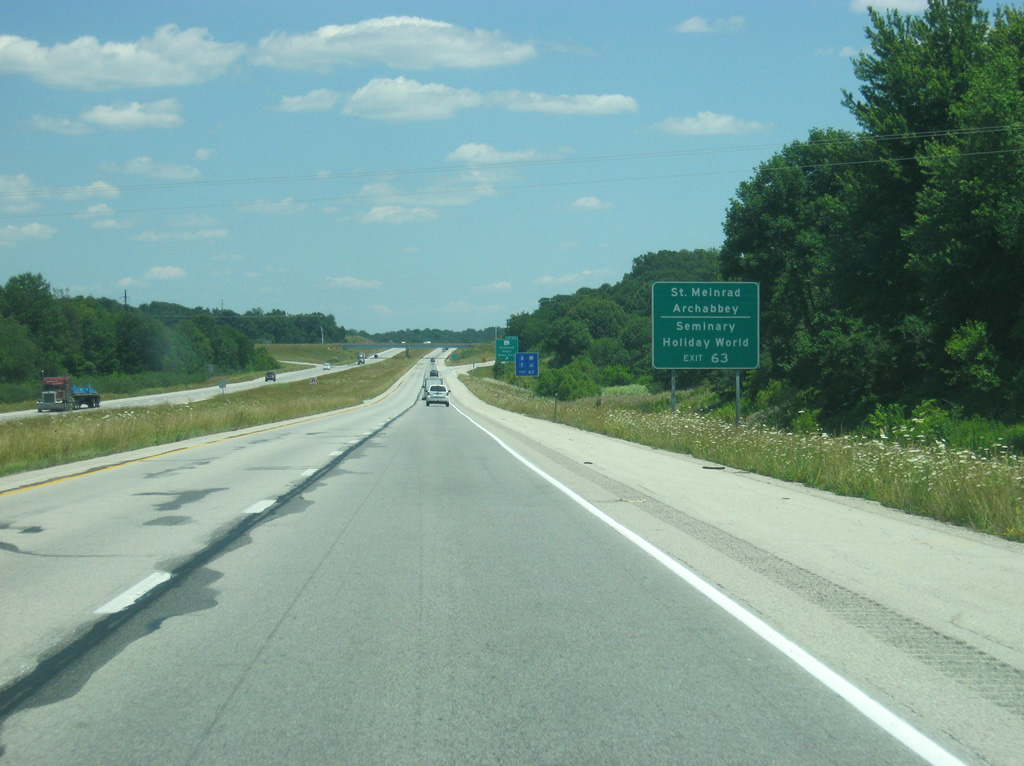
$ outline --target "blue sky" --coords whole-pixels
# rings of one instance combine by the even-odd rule
[[[108,1],[6,2],[0,20],[0,282],[26,271],[41,273],[57,289],[139,303],[166,301],[192,306],[332,313],[340,325],[374,332],[415,327],[454,329],[500,325],[513,313],[535,309],[539,298],[620,280],[635,257],[651,251],[720,247],[725,210],[739,183],[786,143],[805,138],[812,127],[857,128],[841,101],[843,89],[857,91],[850,57],[863,47],[868,16],[861,0],[496,2]],[[879,1],[875,5],[919,12],[923,0]]]

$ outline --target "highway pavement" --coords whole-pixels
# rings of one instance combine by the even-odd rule
[[[845,763],[1016,763],[1024,748],[1020,580],[1024,567],[1020,547],[898,513],[489,408],[475,400],[447,369],[453,407],[427,409],[417,397],[426,362],[380,400],[349,411],[3,481],[0,492],[0,700],[10,703],[0,730],[0,755],[5,763]],[[38,663],[64,647],[60,669]]]

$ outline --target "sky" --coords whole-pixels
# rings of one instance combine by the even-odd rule
[[[377,332],[410,328],[466,329],[502,326],[511,314],[534,310],[542,298],[618,281],[645,252],[721,247],[726,210],[739,185],[773,154],[817,128],[858,129],[841,99],[859,88],[851,58],[865,48],[869,18],[864,0],[408,1],[146,0],[4,2],[0,22],[0,284],[23,272],[40,273],[56,290],[141,304],[159,300],[193,307],[331,314],[342,327]],[[879,0],[872,5],[915,14],[925,0]]]

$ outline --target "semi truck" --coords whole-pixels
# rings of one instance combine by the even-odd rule
[[[37,405],[37,412],[50,411],[63,411],[85,407],[100,407],[101,395],[89,383],[82,386],[74,385],[71,377],[63,376],[43,377],[42,390]]]

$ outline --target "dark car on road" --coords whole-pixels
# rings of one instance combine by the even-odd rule
[[[272,371],[268,371],[265,375],[265,382],[276,381],[276,372]]]

